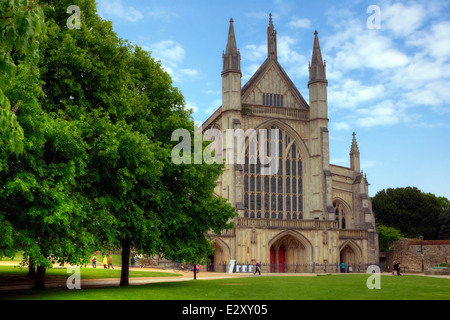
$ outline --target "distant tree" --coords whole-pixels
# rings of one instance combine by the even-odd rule
[[[392,250],[394,242],[399,239],[403,237],[399,230],[395,228],[391,227],[388,227],[384,225],[380,224],[377,223],[378,234],[379,238],[379,247],[380,251],[386,252],[390,252]]]
[[[386,226],[398,229],[405,237],[412,238],[416,238],[422,235],[427,239],[438,239],[440,227],[439,218],[442,212],[442,201],[438,199],[435,195],[428,193],[424,193],[414,187],[407,187],[405,188],[389,189],[378,192],[372,200],[373,208],[377,222]]]
[[[439,238],[442,239],[450,240],[450,207],[448,207],[441,215],[439,219],[440,223]]]
[[[438,200],[442,209],[443,213],[444,212],[448,209],[450,209],[450,200],[445,197],[440,196],[439,198],[438,196]]]

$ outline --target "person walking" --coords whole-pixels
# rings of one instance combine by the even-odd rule
[[[254,274],[255,276],[258,271],[259,275],[261,275],[261,267],[259,263],[257,262],[255,267],[255,271]]]
[[[92,261],[92,267],[95,268],[96,268],[97,257],[94,255],[91,261]]]
[[[105,255],[103,258],[103,263],[104,269],[107,269],[107,262],[108,264],[107,260],[107,256]]]
[[[400,272],[401,265],[400,260],[397,264],[397,274],[398,276],[402,276],[402,274]]]
[[[110,269],[110,266],[113,270],[114,268],[112,262],[112,257],[110,254],[108,261],[108,269]]]
[[[341,273],[345,273],[345,264],[343,261],[341,264]]]

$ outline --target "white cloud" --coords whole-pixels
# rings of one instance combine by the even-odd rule
[[[385,6],[381,7],[380,17],[382,22],[381,27],[393,32],[397,36],[407,36],[411,34],[418,29],[423,25],[426,17],[426,12],[425,8],[418,4],[409,4],[405,5],[401,3],[395,3],[389,6]]]
[[[311,26],[311,22],[309,19],[303,18],[293,17],[289,24],[290,27],[296,29],[308,28]]]
[[[440,108],[445,104],[450,104],[450,80],[439,80],[432,82],[426,83],[423,87],[418,89],[405,92],[403,96],[404,100],[411,105],[426,105],[431,106],[434,111],[438,111],[442,113],[450,112],[449,108],[447,110]]]
[[[308,59],[304,56],[299,54],[294,48],[298,41],[289,36],[279,36],[278,39],[277,49],[279,62],[283,66],[290,77],[294,78],[308,76],[308,69],[307,67],[308,63]]]
[[[198,76],[199,74],[198,70],[190,68],[182,68],[181,66],[185,58],[186,54],[184,47],[179,43],[175,41],[171,40],[162,40],[162,41],[145,46],[143,48],[152,52],[152,57],[157,60],[161,60],[161,62],[166,72],[168,72],[171,76],[174,81],[179,82],[185,77],[193,78]]]
[[[375,167],[380,166],[380,163],[376,161],[370,160],[364,160],[362,161],[361,162],[361,169],[363,170],[367,170],[367,169]]]
[[[330,164],[335,165],[347,166],[349,161],[349,159],[347,158],[335,158],[330,160]]]
[[[298,43],[298,41],[292,37],[288,36],[281,36],[279,35],[277,39],[277,50],[278,60],[290,77],[294,78],[299,77],[303,77],[308,75],[308,71],[307,67],[308,63],[308,59],[304,56],[298,53],[295,47]],[[268,54],[267,47],[267,43],[257,45],[253,44],[246,45],[240,54],[243,58],[243,63],[240,65],[244,68],[243,80],[248,80],[257,70],[265,60]]]
[[[351,40],[342,41],[337,52],[333,62],[336,68],[342,69],[348,71],[355,69],[368,68],[370,69],[381,70],[400,67],[407,65],[409,61],[408,55],[398,50],[389,38],[385,36],[370,32],[366,32],[364,33],[355,35]],[[339,33],[334,36],[339,37]]]
[[[120,20],[124,20],[128,22],[136,22],[144,19],[144,16],[142,12],[138,10],[131,6],[125,6],[121,0],[97,0],[98,6],[98,11],[101,17],[106,17],[115,18]]]
[[[406,4],[397,3],[385,5],[381,4],[381,30],[369,30],[362,19],[356,17],[356,13],[347,12],[347,22],[334,24],[334,34],[321,38],[322,52],[327,61],[327,75],[329,82],[328,94],[330,108],[348,108],[354,111],[339,120],[345,123],[354,123],[363,127],[387,126],[401,124],[426,126],[424,119],[429,112],[436,112],[441,115],[450,113],[450,55],[450,20],[444,20],[442,14],[438,15],[437,7],[425,2],[421,4],[413,2]],[[337,124],[335,129],[346,129],[345,124]]]
[[[346,122],[340,121],[342,122],[333,122],[332,125],[333,126],[335,130],[341,130],[346,131],[351,129],[350,125]]]
[[[416,33],[407,39],[406,44],[417,47],[425,53],[434,58],[440,60],[448,60],[450,56],[450,21],[443,21],[438,23],[431,26],[430,30],[425,31]]]
[[[194,104],[191,102],[186,102],[186,107],[187,109],[191,109],[193,112],[194,113],[198,112],[199,108]]]
[[[384,97],[385,93],[385,88],[383,84],[377,84],[372,86],[364,85],[358,80],[347,79],[337,83],[331,86],[328,91],[329,99],[333,107],[340,108],[350,108],[352,109],[364,103],[371,101],[378,100]]]
[[[360,126],[365,127],[383,126],[392,125],[399,123],[402,116],[402,112],[397,109],[393,101],[388,100],[380,103],[376,105],[361,109],[356,110],[356,113],[360,116],[357,118],[357,122]]]
[[[249,80],[251,76],[255,73],[267,57],[267,44],[253,45],[255,44],[245,45],[241,51],[241,55],[242,59],[241,66],[243,74],[242,79],[244,81]]]
[[[262,63],[265,59],[266,58],[268,53],[267,49],[267,45],[265,42],[264,44],[256,45],[252,44],[246,45],[243,49],[241,53],[242,58],[251,62],[255,62]]]
[[[264,11],[254,11],[244,14],[248,17],[259,19],[268,19],[268,13]]]
[[[183,76],[184,75],[190,77],[195,77],[199,75],[199,74],[198,70],[194,69],[186,68],[183,69],[181,69],[180,72]]]
[[[151,44],[150,49],[154,57],[160,60],[164,63],[171,65],[178,65],[184,59],[185,55],[185,51],[182,45],[172,40],[164,40],[157,43]]]

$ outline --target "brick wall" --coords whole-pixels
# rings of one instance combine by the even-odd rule
[[[421,249],[421,241],[417,239],[400,239],[394,243],[394,250],[386,255],[385,266],[384,271],[392,271],[393,261],[400,261],[402,266],[402,272],[422,272],[422,260],[420,251]],[[424,271],[440,263],[450,263],[450,240],[422,240]]]

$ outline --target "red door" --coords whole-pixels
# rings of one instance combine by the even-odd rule
[[[278,257],[278,272],[284,272],[285,270],[285,250],[284,246],[282,246],[279,248]]]

